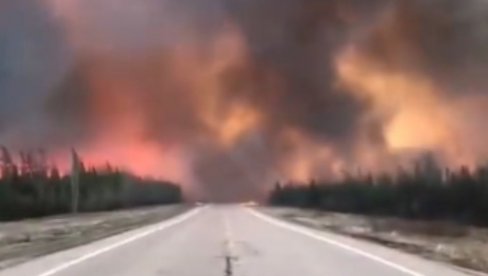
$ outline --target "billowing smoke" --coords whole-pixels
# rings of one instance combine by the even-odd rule
[[[95,165],[109,162],[141,174],[170,178],[184,183],[191,195],[219,200],[257,198],[277,180],[336,177],[346,170],[384,170],[408,163],[411,157],[426,151],[435,153],[439,162],[453,166],[483,162],[488,150],[484,143],[488,137],[482,121],[488,116],[487,74],[488,70],[488,4],[482,0],[459,1],[449,0],[420,1],[298,0],[46,0],[40,1],[8,0],[0,5],[0,143],[16,148],[46,147],[51,153],[52,160],[64,164],[67,148],[76,147],[87,162]]]
[[[373,25],[366,27],[366,35],[352,37],[351,42],[337,58],[339,77],[343,86],[358,97],[370,101],[372,109],[369,115],[381,122],[385,144],[389,151],[428,150],[436,153],[439,160],[447,165],[465,165],[472,166],[477,163],[486,162],[487,150],[485,143],[488,133],[483,126],[482,120],[487,117],[488,98],[486,80],[488,50],[485,45],[488,41],[488,5],[486,1],[416,1],[400,1],[386,9]]]

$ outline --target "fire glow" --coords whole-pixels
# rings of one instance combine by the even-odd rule
[[[201,195],[222,198],[247,198],[259,196],[277,180],[305,181],[314,178],[340,177],[345,171],[383,171],[407,164],[419,153],[432,152],[437,161],[447,166],[473,165],[486,161],[488,132],[483,127],[488,108],[484,73],[488,70],[485,64],[474,59],[471,53],[486,56],[487,33],[479,20],[486,17],[486,3],[469,3],[455,7],[435,1],[428,3],[417,0],[378,0],[366,5],[354,0],[332,1],[318,5],[309,1],[247,0],[136,0],[44,0],[37,3],[19,4],[22,12],[32,11],[31,22],[7,24],[9,32],[19,35],[6,38],[14,44],[37,39],[30,31],[53,34],[49,39],[39,37],[32,49],[13,46],[6,67],[22,74],[0,88],[11,94],[13,110],[0,104],[1,117],[10,118],[0,122],[0,144],[19,149],[45,147],[62,170],[69,170],[69,149],[74,146],[88,166],[104,166],[108,163],[140,175],[164,178],[183,183]],[[45,64],[29,64],[20,57],[38,56],[39,63],[47,47],[54,48],[46,58],[52,61],[52,70],[45,70]],[[23,90],[35,90],[33,99],[16,98]]]

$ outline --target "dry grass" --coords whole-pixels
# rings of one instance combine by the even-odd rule
[[[153,207],[119,211],[81,214],[77,215],[65,215],[39,219],[33,219],[15,222],[0,223],[0,269],[27,261],[33,258],[93,241],[139,227],[145,225],[158,222],[186,210],[189,206],[179,205],[170,205],[172,206]]]

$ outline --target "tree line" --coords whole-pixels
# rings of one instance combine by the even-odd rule
[[[310,181],[306,183],[277,183],[270,194],[269,200],[271,204],[324,210],[331,211],[371,215],[390,216],[418,219],[441,219],[473,224],[488,225],[488,166],[480,166],[474,169],[463,167],[455,170],[439,168],[432,158],[424,158],[422,162],[417,162],[412,170],[399,169],[396,173],[386,173],[375,175],[370,173],[364,174],[350,174],[346,173],[342,179],[331,181]]]
[[[48,164],[46,154],[43,150],[29,151],[20,151],[19,156],[20,162],[14,162],[11,152],[5,147],[0,147],[0,220],[12,220],[25,218],[67,213],[73,211],[73,175],[62,175],[56,166]],[[176,203],[182,201],[182,194],[179,186],[170,182],[136,176],[112,167],[109,163],[103,168],[85,167],[81,160],[76,159],[72,162],[78,162],[76,169],[77,179],[76,183],[77,211],[84,212],[100,211],[134,207],[147,205]]]

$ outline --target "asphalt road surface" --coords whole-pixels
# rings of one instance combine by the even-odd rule
[[[455,276],[468,275],[453,267],[429,261],[377,245],[329,233],[322,232],[295,225],[269,217],[255,210],[236,205],[214,205],[197,208],[172,219],[79,247],[49,255],[0,272],[0,276],[49,276],[53,275],[66,276],[157,276],[161,275],[180,276],[338,276],[344,275],[401,276],[425,276],[430,275]]]

